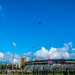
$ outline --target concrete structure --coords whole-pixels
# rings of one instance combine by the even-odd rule
[[[47,60],[41,60],[29,61],[24,64],[26,65],[24,69],[26,71],[30,70],[31,71],[35,70],[33,69],[37,70],[38,68],[39,71],[43,70],[44,67],[44,70],[50,71],[48,70],[53,71],[55,71],[52,69],[56,69],[56,72],[58,69],[58,73],[60,71],[66,71],[68,68],[68,70],[72,70],[75,71],[75,59],[49,59]],[[52,61],[52,63],[48,63],[51,62]]]
[[[29,59],[25,56],[24,56],[20,58],[19,61],[19,68],[21,68],[21,67],[24,63],[29,61]]]

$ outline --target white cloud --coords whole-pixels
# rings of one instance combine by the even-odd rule
[[[47,59],[52,58],[56,59],[59,58],[57,59],[63,58],[67,59],[70,58],[74,58],[75,57],[75,53],[74,52],[70,53],[69,54],[69,50],[73,49],[71,50],[74,51],[75,49],[75,48],[72,48],[72,42],[70,42],[67,44],[65,43],[63,47],[59,48],[57,48],[51,47],[49,50],[44,47],[43,47],[39,50],[37,50],[33,55],[34,55],[33,58],[34,56],[41,59]],[[0,52],[0,59],[3,58],[5,58],[5,60],[11,63],[12,63],[13,54],[9,52],[4,53]],[[16,54],[14,54],[14,61],[13,59],[14,64],[18,64],[20,56]],[[31,61],[32,58],[32,52],[28,52],[23,54],[24,55],[30,59]]]
[[[19,60],[20,59],[14,59],[13,62],[14,64],[18,64]]]
[[[72,42],[69,42],[68,45],[70,47],[72,47]]]
[[[14,64],[18,64],[19,62],[20,55],[14,54],[14,60],[13,57],[13,53],[8,52],[4,53],[0,52],[0,59],[3,59],[1,60],[7,63],[7,64],[11,63],[12,65],[12,59],[13,61]],[[27,57],[31,55],[31,52],[28,52],[24,54],[27,56]],[[29,58],[28,57],[28,59],[29,59]]]
[[[12,59],[11,62],[12,64],[12,60],[13,60],[14,65],[15,64],[18,64],[19,60],[19,55],[15,54],[14,57],[14,59]],[[13,56],[14,55],[10,56],[13,57]]]
[[[18,64],[19,59],[19,55],[15,54],[14,55],[14,60],[13,58],[13,54],[9,52],[6,52],[4,57],[6,61],[7,62],[12,63],[12,59],[14,64]]]
[[[72,51],[75,51],[75,48],[72,48]]]
[[[0,62],[4,57],[4,53],[2,52],[0,52]]]
[[[34,56],[44,59],[45,57],[45,59],[49,57],[49,53],[48,50],[43,47],[42,46],[41,50],[38,50],[35,54],[34,52]]]
[[[26,56],[27,56],[31,55],[32,52],[28,52],[26,53],[22,54]]]
[[[66,59],[71,57],[71,54],[68,52],[69,50],[72,46],[72,42],[67,43],[69,44],[63,44],[65,45],[61,48],[57,48],[51,47],[48,51],[47,49],[43,47],[39,50],[34,53],[34,57],[35,56],[42,59],[47,59],[51,58],[55,59],[64,58]]]

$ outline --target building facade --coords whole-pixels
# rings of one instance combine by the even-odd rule
[[[29,61],[29,60],[25,55],[23,58],[22,56],[19,60],[19,68],[21,68],[21,67],[24,63]]]

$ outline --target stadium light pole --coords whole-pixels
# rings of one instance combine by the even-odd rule
[[[1,52],[1,60],[0,69],[1,71],[2,60],[3,62],[2,58],[3,60],[2,56],[2,54],[4,58],[4,52]]]
[[[34,46],[32,46],[32,67],[33,71],[34,69],[33,65],[34,67],[33,63],[34,64],[33,60],[34,62],[33,58],[33,54]]]
[[[14,49],[13,50],[12,61],[12,72],[14,69],[14,53],[16,45],[15,41],[13,44]]]

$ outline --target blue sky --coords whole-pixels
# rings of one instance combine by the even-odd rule
[[[75,0],[0,0],[0,51],[3,52],[8,52],[12,53],[13,51],[13,42],[17,43],[16,44],[16,48],[15,53],[19,55],[22,55],[24,53],[31,52],[32,50],[32,46],[34,46],[34,51],[33,49],[34,54],[37,50],[39,50],[43,47],[44,47],[49,50],[51,47],[60,48],[64,46],[62,44],[71,42],[73,46],[72,46],[74,49],[75,45]],[[38,24],[38,22],[43,22],[40,24]],[[68,52],[71,53],[71,51]]]

